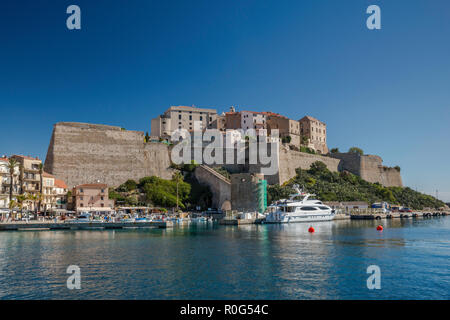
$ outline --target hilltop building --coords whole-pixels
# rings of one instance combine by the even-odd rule
[[[290,141],[289,144],[300,148],[301,139],[300,138],[300,124],[298,121],[290,119],[282,115],[270,112],[265,112],[267,119],[267,130],[269,135],[271,135],[272,130],[275,129],[279,130],[279,134],[280,138],[285,138],[290,137]]]
[[[327,139],[327,131],[325,123],[317,119],[310,116],[306,116],[299,120],[300,126],[300,136],[308,138],[308,143],[312,144],[317,152],[323,154],[328,154]]]
[[[151,136],[165,138],[169,138],[174,131],[178,129],[184,129],[190,131],[199,130],[203,130],[207,128],[211,128],[216,121],[218,116],[216,109],[209,109],[184,106],[172,106],[166,110],[163,114],[151,120]]]

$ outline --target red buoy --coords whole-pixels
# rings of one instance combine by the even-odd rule
[[[379,225],[378,225],[376,229],[379,231],[382,231],[383,230],[383,226]]]
[[[311,226],[308,230],[308,232],[313,233],[315,232],[315,229],[312,227]]]

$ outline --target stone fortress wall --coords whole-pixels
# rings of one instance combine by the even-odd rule
[[[378,182],[384,186],[403,186],[400,172],[397,169],[384,166],[382,158],[376,155],[360,155],[356,153],[336,153],[334,154],[330,154],[330,156],[340,161],[338,171],[348,171],[359,176],[366,181],[374,183]]]
[[[168,179],[172,178],[172,171],[169,167],[171,162],[169,157],[168,146],[161,143],[144,143],[144,132],[123,130],[119,127],[79,123],[60,122],[55,124],[48,150],[44,170],[65,181],[69,188],[79,184],[100,182],[113,186],[117,186],[129,179],[137,180],[143,177],[153,175]]]
[[[129,179],[138,180],[143,177],[155,175],[165,179],[171,179],[173,171],[170,167],[170,148],[162,143],[144,143],[144,132],[123,130],[119,127],[93,124],[60,122],[54,125],[53,131],[45,163],[45,171],[50,173],[65,181],[70,188],[78,184],[100,182],[113,186],[117,186]],[[402,186],[400,173],[396,169],[383,167],[381,157],[371,155],[365,156],[350,154],[332,154],[331,157],[304,153],[287,149],[281,145],[278,151],[279,170],[277,174],[265,177],[269,184],[282,184],[295,176],[295,168],[308,169],[313,162],[318,161],[324,162],[330,171],[336,172],[346,170],[360,176],[370,182],[378,182],[386,186]],[[230,165],[226,168],[232,168],[235,173],[243,172],[256,173],[260,172],[261,165]],[[205,180],[207,176],[213,180],[214,175],[203,170],[198,175]],[[217,181],[217,188],[220,192],[223,181]]]

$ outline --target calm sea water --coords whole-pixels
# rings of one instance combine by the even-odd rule
[[[450,217],[428,219],[384,221],[384,232],[376,231],[377,221],[342,221],[315,223],[316,233],[309,235],[307,224],[232,226],[203,226],[183,227],[165,230],[155,229],[100,231],[24,231],[0,233],[0,299],[7,299],[450,299]],[[81,269],[81,290],[69,290],[66,286],[68,265],[78,265]],[[381,270],[381,290],[369,290],[366,285],[367,269],[371,265],[378,265]]]

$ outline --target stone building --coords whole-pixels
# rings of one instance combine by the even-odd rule
[[[229,112],[225,112],[225,127],[227,130],[236,129],[241,129],[246,130],[251,129],[255,129],[257,132],[262,129],[267,129],[267,112],[243,111],[236,112],[235,108],[231,107]]]
[[[310,116],[306,116],[299,120],[300,124],[300,135],[306,137],[309,143],[313,145],[315,150],[319,153],[324,154],[328,154],[327,139],[327,131],[325,123],[317,119]]]
[[[217,115],[216,119],[211,122],[208,126],[208,129],[217,129],[221,131],[225,131],[226,129],[226,114],[224,113],[220,114],[222,115]]]
[[[110,200],[109,197],[108,186],[105,184],[98,183],[94,184],[85,184],[79,185],[74,187],[72,193],[73,200],[72,201],[74,207],[73,209],[79,212],[86,211],[111,211],[114,207],[114,200]]]
[[[267,119],[267,131],[270,136],[273,129],[278,129],[280,138],[290,137],[291,140],[289,144],[300,148],[300,124],[298,121],[290,119],[282,115],[270,112],[265,112]]]
[[[174,131],[178,129],[184,129],[190,131],[199,130],[203,130],[212,126],[218,116],[216,109],[210,109],[193,107],[183,106],[172,106],[166,110],[163,114],[151,120],[151,136],[165,138],[169,138]]]
[[[236,112],[234,108],[232,108],[234,107],[230,108],[230,111],[225,113],[225,127],[227,130],[234,129],[240,129],[241,127],[241,114],[240,112]]]

